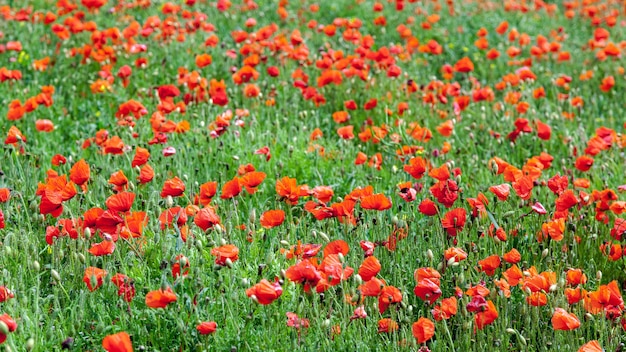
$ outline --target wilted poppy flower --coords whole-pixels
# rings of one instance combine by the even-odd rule
[[[125,332],[119,332],[119,333],[107,336],[103,339],[102,344],[103,348],[108,352],[132,352],[133,350],[132,343],[129,335]]]
[[[203,322],[199,324],[196,326],[196,330],[202,335],[206,335],[211,334],[215,332],[217,328],[217,323],[213,321],[209,322]]]
[[[297,314],[290,312],[286,312],[287,318],[287,326],[295,328],[296,330],[300,330],[302,328],[308,328],[310,324],[308,319],[304,318],[300,318]]]
[[[168,287],[164,290],[161,289],[157,290],[151,291],[146,295],[145,302],[148,307],[153,308],[165,308],[169,304],[173,302],[177,301],[177,297],[170,287]]]

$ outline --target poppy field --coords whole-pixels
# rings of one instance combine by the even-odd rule
[[[0,347],[10,351],[284,351],[288,350],[537,351],[621,351],[626,343],[626,312],[622,294],[626,288],[626,80],[622,50],[626,50],[626,4],[616,0],[525,1],[379,0],[292,1],[215,0],[9,0],[0,5],[0,217]]]

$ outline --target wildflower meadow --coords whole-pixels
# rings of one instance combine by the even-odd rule
[[[626,312],[622,294],[626,289],[626,71],[626,2],[619,0],[278,0],[0,0],[0,215],[0,349],[11,351],[567,351],[622,351],[626,342]]]

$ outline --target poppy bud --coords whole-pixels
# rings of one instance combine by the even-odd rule
[[[256,221],[256,209],[252,209],[249,216],[249,220],[251,223],[255,223]]]
[[[567,281],[563,278],[560,278],[558,282],[558,286],[561,288],[563,288],[565,286],[566,282]]]
[[[507,333],[512,334],[517,334],[517,331],[516,330],[511,328],[507,328],[506,331]]]
[[[195,244],[196,248],[200,251],[202,250],[203,246],[202,241],[199,239],[197,239],[194,244]]]
[[[439,272],[443,271],[443,264],[444,263],[440,262],[437,267],[437,271],[441,271]]]
[[[33,270],[38,271],[40,270],[40,265],[38,261],[34,261],[33,260],[32,265]]]
[[[280,243],[282,245],[286,247],[289,247],[290,246],[289,242],[285,240],[281,240]]]
[[[392,173],[394,173],[394,174],[398,172],[398,169],[396,165],[393,165],[392,168]]]
[[[325,319],[322,324],[322,326],[326,328],[330,326],[330,319]]]
[[[602,271],[598,270],[596,274],[596,277],[597,281],[601,281],[602,277]]]
[[[520,334],[518,334],[519,342],[524,346],[528,345],[527,344],[527,342],[525,338],[525,337]]]
[[[258,298],[257,299],[256,295],[252,294],[250,297],[250,299],[256,303],[259,303]]]
[[[549,292],[553,292],[557,290],[558,286],[555,284],[551,285],[549,288]]]
[[[128,184],[130,191],[134,191],[135,189],[135,184],[132,182],[128,182]]]
[[[171,208],[173,205],[174,204],[172,196],[168,195],[165,200],[165,203],[167,208]]]
[[[455,257],[451,257],[447,262],[447,266],[451,266],[456,263],[456,261]]]
[[[12,250],[10,246],[5,246],[5,249],[6,255],[10,257],[11,255],[12,257]]]
[[[587,312],[586,314],[585,312],[585,319],[589,321],[595,320],[594,319],[593,315]]]
[[[428,249],[426,253],[426,256],[430,259],[428,260],[433,260],[434,256],[434,255],[431,249]]]
[[[353,276],[355,282],[359,285],[361,285],[363,282],[362,277],[358,274],[357,274]]]
[[[314,239],[315,238],[317,237],[317,232],[314,230],[313,229],[311,233]]]
[[[29,338],[27,341],[25,346],[27,351],[30,351],[34,349],[35,343],[35,342],[33,338]]]
[[[227,243],[227,242],[224,238],[220,238],[220,242],[222,246],[226,245]]]
[[[319,234],[322,239],[326,242],[329,242],[330,240],[327,234],[324,233],[320,231],[318,234]]]
[[[81,253],[79,253],[78,256],[77,255],[79,261],[83,264],[85,264],[86,260],[85,256]]]
[[[91,239],[92,232],[91,234],[91,229],[89,228],[85,228],[84,232],[84,236],[89,239],[90,237]]]
[[[394,215],[392,218],[392,224],[397,225],[398,225],[399,219],[398,217]]]
[[[246,278],[242,278],[241,281],[241,285],[244,287],[249,287],[250,285],[250,280]]]
[[[233,266],[233,263],[231,259],[229,258],[228,257],[225,261],[225,265],[229,267],[230,268],[234,267]]]
[[[549,254],[549,249],[547,248],[543,250],[542,253],[542,258],[546,258]]]
[[[345,258],[343,254],[342,253],[338,253],[338,257],[340,261],[342,264],[345,263]]]
[[[9,334],[9,329],[7,325],[2,321],[0,321],[0,334],[6,335],[5,336]]]

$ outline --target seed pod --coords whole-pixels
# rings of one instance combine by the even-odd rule
[[[52,269],[51,270],[51,274],[52,278],[59,282],[61,281],[60,275],[59,274],[56,270]]]

